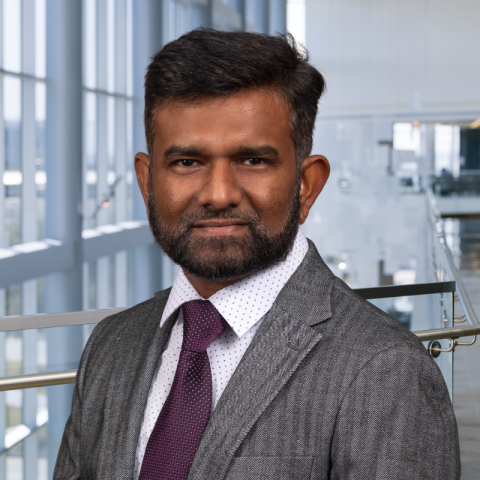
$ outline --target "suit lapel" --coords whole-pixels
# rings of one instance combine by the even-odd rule
[[[235,452],[260,416],[288,381],[303,360],[322,338],[322,332],[310,327],[330,318],[330,294],[333,283],[333,275],[323,263],[314,246],[310,243],[310,248],[303,262],[281,292],[272,308],[266,316],[262,324],[228,384],[211,418],[196,454],[188,479],[197,480],[208,478],[223,479]]]
[[[111,400],[117,404],[118,413],[116,417],[124,420],[120,425],[116,424],[116,428],[114,452],[115,464],[110,472],[115,471],[115,478],[131,479],[134,466],[136,450],[145,408],[151,384],[161,356],[168,342],[172,327],[178,314],[178,309],[169,317],[160,329],[159,323],[171,289],[167,290],[157,293],[154,308],[148,317],[146,322],[141,327],[137,324],[130,322],[128,327],[129,331],[123,331],[122,335],[130,345],[135,345],[134,349],[122,345],[123,361],[117,365],[117,372],[112,372],[112,377],[116,378],[115,383],[116,399]]]

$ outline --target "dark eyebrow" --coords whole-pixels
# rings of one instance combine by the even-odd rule
[[[278,151],[273,146],[266,144],[262,145],[250,147],[252,146],[239,146],[233,149],[231,153],[232,156],[253,157],[278,155]]]
[[[278,151],[273,146],[266,144],[262,145],[256,146],[239,146],[235,147],[229,152],[230,156],[254,157],[265,156],[269,155],[274,156],[278,155]],[[166,149],[164,153],[164,158],[179,157],[188,158],[208,155],[205,149],[194,146],[184,146],[173,144]]]
[[[174,144],[165,150],[164,155],[165,158],[172,157],[196,157],[201,156],[205,154],[205,150],[197,147],[191,146],[182,146]]]

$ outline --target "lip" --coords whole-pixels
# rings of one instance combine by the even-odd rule
[[[247,224],[244,221],[236,220],[212,221],[211,219],[211,221],[199,222],[195,223],[193,227],[204,228],[217,228],[233,226],[243,226]]]
[[[241,233],[247,227],[247,223],[239,220],[218,220],[216,221],[209,221],[199,222],[193,225],[196,231],[199,235],[215,236],[224,236],[235,235]]]

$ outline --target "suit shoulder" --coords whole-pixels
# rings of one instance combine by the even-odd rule
[[[93,331],[89,341],[90,342],[106,340],[113,335],[117,336],[119,331],[128,328],[137,328],[151,319],[153,310],[159,308],[162,312],[168,298],[171,288],[156,293],[155,297],[149,299],[115,314],[109,316],[100,321]]]
[[[100,365],[113,364],[121,357],[119,353],[130,347],[133,340],[139,332],[146,332],[146,335],[153,335],[160,323],[161,316],[169,295],[170,289],[168,289],[157,293],[154,297],[132,307],[107,317],[100,322],[94,329],[87,342],[82,355],[77,376],[77,386],[82,389],[87,369],[94,371]]]
[[[331,297],[333,317],[334,321],[345,336],[354,336],[357,344],[361,345],[367,351],[373,354],[398,344],[404,345],[423,355],[427,352],[415,334],[411,332],[392,317],[363,298],[342,281],[336,277],[334,284]]]

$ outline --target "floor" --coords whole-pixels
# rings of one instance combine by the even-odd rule
[[[457,347],[454,356],[454,404],[459,430],[462,467],[462,480],[478,480],[480,476],[480,338],[475,345],[468,347]],[[457,220],[458,252],[461,277],[477,316],[480,321],[480,220],[463,220]]]

